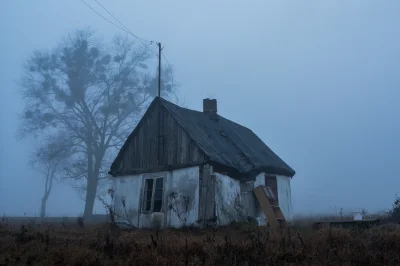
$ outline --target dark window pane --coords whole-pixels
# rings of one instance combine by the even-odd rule
[[[160,212],[162,208],[162,200],[155,200],[154,203],[154,207],[153,211],[156,212]]]
[[[146,179],[145,184],[145,190],[150,190],[150,192],[153,188],[153,184],[154,180],[152,179]]]
[[[152,179],[147,179],[145,182],[144,200],[145,205],[144,208],[145,211],[151,211],[151,205],[153,189],[153,184],[154,180]]]
[[[151,194],[147,193],[145,194],[144,207],[144,211],[150,211],[151,209]],[[148,199],[149,197],[150,195],[150,199]]]
[[[151,209],[151,199],[150,201],[146,201],[146,206],[145,211],[150,211]]]
[[[160,178],[156,179],[154,201],[154,207],[153,211],[156,212],[158,212],[162,210],[163,196],[163,178]]]
[[[155,196],[154,200],[162,200],[163,192],[164,191],[160,189],[156,189],[155,192]]]
[[[156,180],[156,189],[161,189],[162,191],[163,187],[163,178],[159,178],[157,179]]]

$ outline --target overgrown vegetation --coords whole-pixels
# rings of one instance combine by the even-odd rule
[[[385,224],[366,230],[350,230],[334,228],[326,228],[314,231],[296,227],[272,231],[265,227],[256,227],[250,224],[234,224],[228,227],[204,230],[196,229],[137,230],[123,231],[116,226],[110,211],[110,223],[96,226],[86,226],[58,224],[44,225],[31,223],[18,227],[12,226],[4,217],[0,225],[0,265],[400,265],[400,227],[398,217],[400,202],[397,198],[392,209],[384,218]]]
[[[24,226],[15,229],[5,226],[0,229],[0,265],[184,265],[328,265],[400,265],[400,230],[396,227],[383,226],[358,233],[342,229],[323,229],[319,231],[311,232],[298,231],[294,229],[287,229],[279,231],[270,231],[265,228],[247,227],[243,228],[238,226],[205,231],[193,230],[189,233],[184,231],[170,230],[155,231],[143,230],[138,230],[127,232],[105,225],[96,227],[82,228],[75,226],[63,227],[58,224],[44,228],[36,228],[32,226]]]

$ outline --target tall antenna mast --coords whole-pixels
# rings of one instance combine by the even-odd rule
[[[158,58],[159,56],[158,60],[159,58],[158,67],[158,97],[161,97],[161,50],[162,52],[161,44],[159,41],[157,44],[159,49],[159,53]]]

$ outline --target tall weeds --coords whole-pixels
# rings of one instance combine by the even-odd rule
[[[275,231],[257,227],[250,229],[246,226],[244,231],[238,226],[214,230],[210,229],[193,232],[179,232],[170,229],[158,231],[140,230],[125,232],[110,229],[108,225],[93,227],[87,226],[83,229],[78,226],[69,225],[66,229],[60,225],[44,228],[36,228],[25,226],[18,229],[5,225],[0,230],[0,265],[159,265],[317,265],[400,265],[400,229],[396,227],[389,229],[381,226],[360,232],[331,228],[327,228],[311,232],[305,232],[292,229],[286,229]]]

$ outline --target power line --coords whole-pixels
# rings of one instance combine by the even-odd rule
[[[143,40],[143,41],[152,43],[152,41],[147,40],[136,35],[131,32],[128,27],[127,27],[119,20],[110,12],[97,0],[93,0],[101,7],[112,17],[121,25],[126,29],[126,31],[130,32],[130,34],[139,40]]]
[[[128,27],[127,27],[119,20],[109,11],[97,0],[93,0],[101,7],[112,17],[125,29],[124,31],[129,33],[130,34],[134,37],[145,46],[153,53],[156,53],[152,50],[151,50],[149,46],[144,43],[144,42],[148,42],[152,44],[154,42],[139,37],[130,31]]]
[[[101,7],[112,17],[123,27],[125,28],[125,32],[129,32],[129,33],[140,41],[143,40],[144,42],[148,42],[153,43],[153,41],[150,41],[139,37],[131,32],[127,26],[126,26],[116,17],[101,4],[98,0],[93,0]],[[171,77],[172,87],[174,87],[174,82],[172,72],[172,68],[167,58],[163,52],[162,51],[162,56],[163,56],[167,63],[171,73]],[[147,46],[142,41],[141,43],[146,46]],[[153,52],[152,50],[148,48],[150,50]]]
[[[113,25],[123,31],[129,34],[130,33],[126,30],[117,25],[102,15],[94,9],[88,4],[83,0],[81,0],[82,2],[94,12],[105,20],[112,24]]]
[[[109,11],[97,0],[93,0],[101,7],[112,17],[119,23],[122,27],[119,26],[102,15],[93,8],[83,0],[81,0],[82,2],[94,12],[102,18],[111,24],[123,31],[131,35],[137,39],[143,45],[150,51],[154,54],[156,53],[152,50],[151,50],[149,46],[144,43],[145,42],[149,42],[151,45],[155,42],[147,40],[136,35],[127,27],[119,20]],[[172,72],[172,68],[167,58],[163,52],[162,51],[160,56],[162,55],[166,61],[170,70],[172,87],[174,87],[174,81]]]

